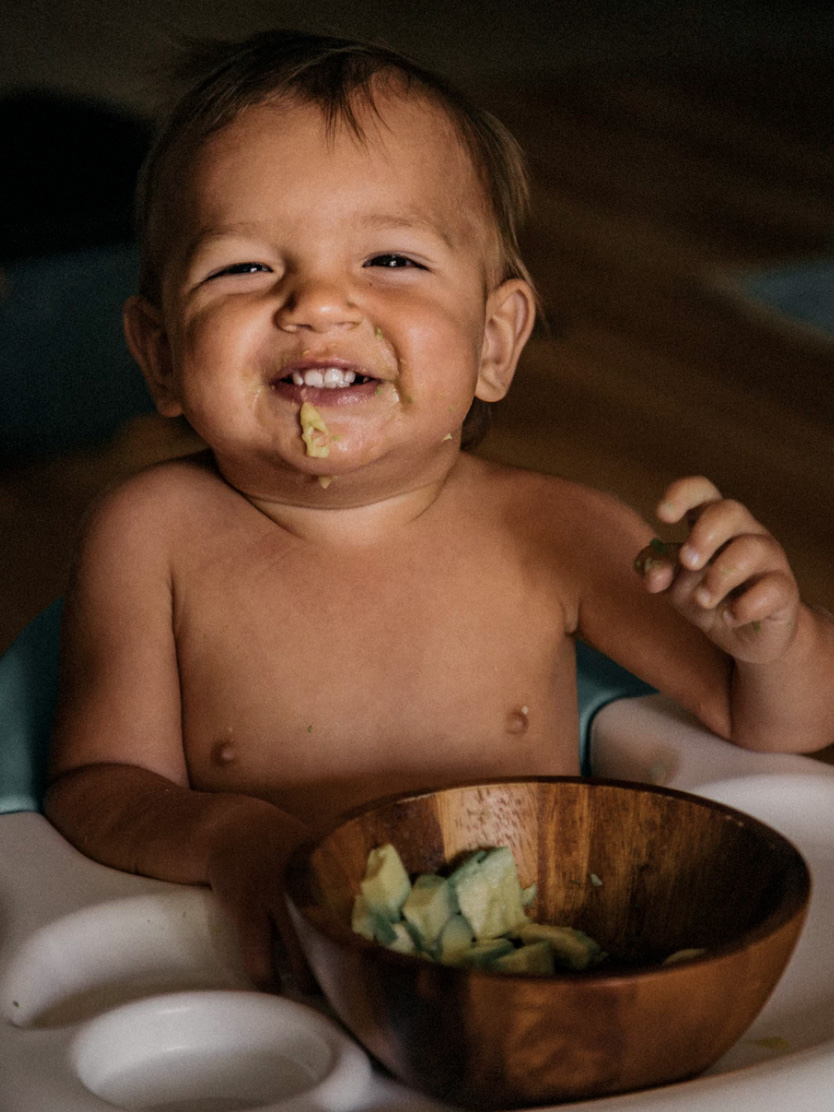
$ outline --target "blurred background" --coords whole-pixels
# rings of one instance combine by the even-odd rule
[[[120,308],[135,279],[135,252],[130,229],[131,193],[158,106],[165,60],[182,34],[238,37],[260,28],[282,25],[382,40],[452,77],[515,130],[531,157],[535,209],[525,249],[545,305],[547,322],[531,342],[510,397],[499,409],[483,454],[569,476],[612,491],[648,516],[668,480],[699,471],[753,507],[789,550],[806,598],[834,610],[834,7],[826,0],[502,0],[408,2],[156,0],[130,5],[97,0],[6,0],[0,18],[0,509],[0,649],[64,588],[73,540],[85,507],[102,487],[157,459],[194,448],[188,432],[155,416],[121,339]]]

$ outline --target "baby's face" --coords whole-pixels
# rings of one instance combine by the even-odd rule
[[[263,495],[275,477],[287,472],[312,483],[319,474],[343,479],[382,465],[404,473],[457,450],[459,429],[474,395],[495,401],[501,392],[481,380],[489,295],[498,260],[497,240],[474,170],[442,113],[420,101],[388,97],[380,101],[382,120],[363,115],[364,143],[341,124],[329,139],[317,107],[285,103],[252,108],[208,142],[196,159],[184,192],[183,213],[163,278],[164,349],[173,391],[162,412],[184,413],[213,450],[227,479],[248,493]],[[329,450],[325,458],[307,456],[298,416],[304,401],[316,407],[326,425]]]

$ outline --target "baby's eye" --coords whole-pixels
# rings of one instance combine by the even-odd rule
[[[249,262],[244,262],[231,265],[209,275],[209,281],[215,278],[230,275],[245,275],[263,272],[269,272],[270,268],[264,264]]]
[[[398,268],[406,268],[411,267],[419,269],[426,269],[418,263],[406,256],[394,253],[387,253],[372,257],[365,265],[367,267],[381,267],[393,269]]]

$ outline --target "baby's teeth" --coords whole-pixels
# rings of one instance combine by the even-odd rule
[[[343,388],[349,386],[355,381],[356,375],[352,370],[345,371],[337,367],[328,367],[324,371],[317,369],[310,369],[304,372],[296,371],[292,373],[292,380],[295,385],[319,388]]]

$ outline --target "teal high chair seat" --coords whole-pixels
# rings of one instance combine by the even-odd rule
[[[0,658],[0,813],[41,810],[45,787],[48,752],[57,688],[59,637],[62,602],[57,600],[30,623]]]
[[[28,625],[0,659],[0,814],[42,810],[48,752],[57,686],[59,636],[62,602],[57,600]],[[652,689],[599,653],[580,643],[577,647],[577,674],[580,717],[580,740],[583,774],[592,772],[588,744],[591,724],[596,713],[615,699],[651,693]]]

